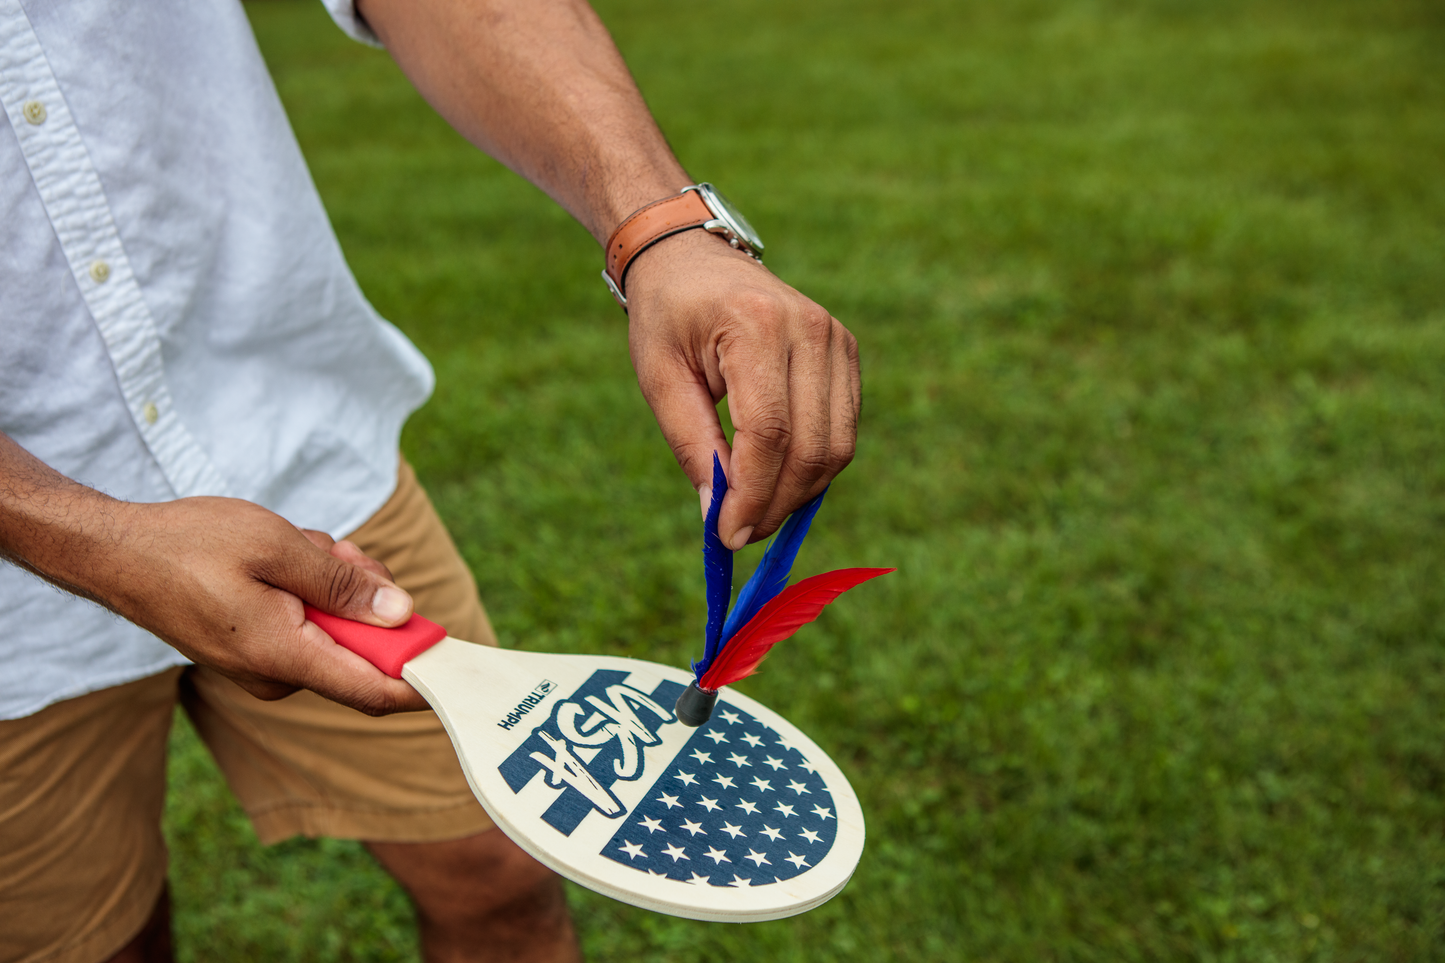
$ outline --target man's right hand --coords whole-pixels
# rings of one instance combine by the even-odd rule
[[[411,685],[391,678],[335,642],[304,616],[303,602],[335,615],[380,626],[397,626],[411,617],[412,601],[383,567],[348,542],[335,542],[320,532],[303,532],[276,514],[246,501],[226,498],[187,498],[155,505],[120,502],[64,478],[0,434],[0,554],[70,591],[93,599],[162,638],[192,660],[221,672],[261,699],[278,699],[302,687],[372,715],[427,707]]]

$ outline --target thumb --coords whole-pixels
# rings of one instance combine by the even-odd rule
[[[413,613],[413,601],[409,594],[381,574],[335,556],[307,541],[294,555],[279,576],[268,581],[326,613],[380,627],[394,627],[407,621]]]

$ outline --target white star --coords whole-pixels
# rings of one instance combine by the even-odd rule
[[[770,861],[766,857],[764,853],[759,853],[750,849],[748,855],[742,858],[754,861],[755,865],[759,867],[764,864],[771,865]]]
[[[790,781],[789,784],[789,788],[799,795],[806,794],[811,794],[805,783]]]
[[[750,887],[751,883],[751,879],[746,879],[734,874],[734,880],[727,885],[732,887],[741,888]]]
[[[772,788],[769,781],[756,776],[750,783],[763,792],[772,791]]]
[[[734,753],[729,755],[729,761],[733,763],[736,767],[741,768],[745,766],[751,766],[751,764],[746,757],[736,753]]]
[[[798,835],[802,838],[805,838],[808,842],[813,843],[819,842],[821,838],[817,833],[811,830],[805,829]]]
[[[710,847],[705,856],[714,859],[716,866],[722,862],[732,862],[725,854],[725,850]]]
[[[775,771],[782,769],[787,768],[786,764],[781,760],[769,756],[765,758],[765,764],[770,766]]]
[[[662,878],[666,878],[666,875],[649,868],[647,871],[649,876],[657,877]]]
[[[795,750],[801,752],[791,742],[786,736],[779,735],[778,741],[774,744],[782,747],[787,750]]]
[[[694,822],[690,820],[686,820],[679,828],[690,833],[692,838],[699,834],[708,834],[703,830],[700,822]]]
[[[798,765],[811,774],[816,774],[817,767],[812,763],[806,759]]]
[[[691,859],[685,853],[682,847],[670,843],[665,849],[664,853],[672,858],[675,864],[680,859]]]
[[[677,796],[666,794],[665,793],[656,800],[665,804],[668,809],[681,807]]]
[[[644,817],[638,824],[643,826],[648,829],[650,834],[663,828],[659,820],[648,817]]]
[[[736,713],[728,710],[724,710],[719,715],[730,724],[735,724],[741,721],[740,716]]]
[[[706,808],[709,812],[716,811],[719,807],[716,799],[710,799],[704,796],[700,798],[699,802],[697,804]]]
[[[763,740],[755,734],[748,733],[743,735],[743,740],[749,743],[750,746],[757,747],[763,743]]]
[[[729,741],[720,731],[707,731],[703,733],[703,735],[713,740],[715,744],[724,743]]]
[[[730,777],[718,773],[713,780],[715,782],[725,789],[733,788],[734,784],[734,780]]]
[[[722,831],[727,832],[734,840],[740,836],[745,837],[747,834],[741,831],[741,826],[725,822]]]
[[[777,841],[781,839],[783,834],[778,830],[764,824],[763,834],[769,836],[772,840]]]
[[[684,783],[684,785],[693,785],[696,781],[694,774],[687,773],[679,770],[678,774],[674,777]]]
[[[709,877],[692,872],[692,879],[684,881],[694,885],[703,885],[709,883]]]
[[[792,817],[795,813],[794,808],[790,805],[781,803],[774,807],[774,811],[780,812],[782,814],[786,817]]]
[[[711,762],[711,754],[698,749],[689,754],[701,765],[705,765]]]
[[[749,814],[756,814],[758,811],[756,804],[749,801],[743,800],[734,807],[742,809]]]
[[[636,844],[629,841],[625,841],[621,848],[628,853],[630,859],[634,859],[640,856],[646,857],[647,854],[644,852],[640,844]]]
[[[803,856],[796,855],[789,852],[789,855],[785,861],[793,862],[798,869],[804,868],[810,865]]]
[[[827,808],[819,806],[815,806],[812,811],[826,821],[827,819],[831,818],[831,810]]]

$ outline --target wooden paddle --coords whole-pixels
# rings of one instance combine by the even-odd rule
[[[427,699],[447,729],[472,790],[499,828],[531,855],[567,879],[606,895],[650,910],[700,920],[743,922],[776,919],[807,911],[834,896],[847,883],[862,853],[865,831],[861,806],[843,773],[814,742],[776,713],[743,695],[725,689],[708,723],[691,729],[677,720],[673,704],[694,676],[674,667],[619,657],[531,653],[480,646],[449,637],[442,628],[417,615],[401,628],[383,629],[331,616],[307,606],[307,617],[335,640],[393,677],[404,679]]]

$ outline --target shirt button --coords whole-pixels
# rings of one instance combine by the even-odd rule
[[[152,425],[157,422],[159,415],[158,408],[154,402],[148,402],[144,405],[143,412],[143,416],[146,422]]]
[[[106,261],[102,260],[96,260],[91,265],[89,269],[89,273],[92,279],[97,283],[104,283],[110,277],[111,271],[110,267]]]
[[[37,126],[45,122],[47,118],[47,111],[44,105],[40,101],[32,100],[23,104],[22,111],[24,116],[29,123]]]

